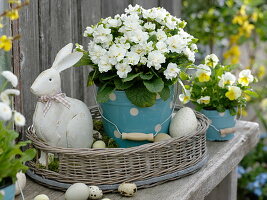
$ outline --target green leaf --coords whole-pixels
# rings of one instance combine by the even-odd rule
[[[97,91],[97,96],[96,98],[98,103],[103,103],[109,100],[109,96],[115,89],[115,88],[109,85],[107,85],[107,83],[105,84],[99,88],[98,93]]]
[[[140,78],[144,80],[149,80],[153,78],[153,74],[142,74],[141,73]]]
[[[144,81],[143,81],[146,88],[151,92],[158,93],[156,92],[161,92],[164,87],[164,83],[161,78],[157,78],[155,79]]]
[[[99,72],[96,70],[91,71],[88,75],[87,86],[90,86],[94,84],[94,80],[99,76]]]
[[[255,98],[259,97],[259,96],[256,92],[249,90],[245,90],[244,93]]]
[[[121,80],[124,82],[131,81],[132,80],[139,76],[140,76],[141,72],[140,73],[134,74],[135,73],[127,74],[129,75],[125,78]]]
[[[139,83],[129,88],[125,91],[128,98],[134,105],[141,107],[149,107],[155,104],[156,100],[156,93],[153,93],[147,90],[147,88],[141,83]]]
[[[88,65],[92,65],[93,64],[90,59],[88,52],[86,52],[82,55],[84,56],[74,65],[74,67],[78,67]]]
[[[181,71],[179,75],[182,81],[183,80],[189,80],[189,78],[188,74],[182,71]]]
[[[161,92],[159,92],[160,97],[165,101],[170,97],[170,90],[168,86],[164,86],[164,87]]]
[[[25,162],[31,160],[35,157],[36,153],[36,150],[34,149],[27,149],[24,153],[24,155],[21,159],[22,162]]]
[[[117,74],[111,74],[103,73],[101,74],[100,74],[99,78],[104,81],[107,80],[109,80],[117,76]]]
[[[134,83],[134,81],[123,82],[121,79],[115,79],[114,82],[115,86],[117,90],[123,90],[127,89],[133,85]]]
[[[152,41],[153,42],[157,42],[157,37],[154,33],[153,35],[151,35],[147,41],[148,42]]]

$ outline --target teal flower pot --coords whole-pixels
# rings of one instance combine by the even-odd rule
[[[3,200],[14,200],[15,194],[15,184],[10,185],[6,186],[5,186],[1,188],[0,189],[1,193],[3,190],[4,196]]]
[[[169,126],[171,118],[173,102],[173,94],[168,100],[164,101],[161,99],[157,99],[155,104],[151,107],[143,108],[138,107],[132,104],[128,99],[124,91],[116,91],[111,94],[108,102],[100,104],[101,109],[104,117],[110,121],[103,119],[103,123],[104,129],[108,136],[114,139],[119,146],[120,147],[124,148],[136,146],[148,143],[148,141],[140,141],[122,140],[120,135],[114,125],[115,124],[118,128],[120,132],[129,133],[151,133],[155,134],[158,130],[161,133],[168,133]]]
[[[235,127],[236,120],[236,116],[232,116],[229,111],[229,110],[224,111],[226,112],[220,113],[215,110],[201,110],[200,112],[210,119],[212,123],[211,124],[207,131],[206,136],[207,140],[210,141],[226,141],[231,139],[234,137],[234,133],[227,134],[223,136],[222,136],[218,130],[224,129],[227,128],[231,128]]]

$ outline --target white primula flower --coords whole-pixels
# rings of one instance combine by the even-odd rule
[[[135,43],[143,43],[147,41],[149,37],[149,35],[147,32],[143,32],[141,29],[136,29],[138,30],[130,31],[126,32],[125,35],[128,40]]]
[[[173,29],[177,28],[177,21],[174,19],[173,18],[170,14],[169,16],[167,16],[165,20],[166,20],[166,25],[169,29],[173,30]]]
[[[160,51],[156,50],[157,51],[153,51],[148,54],[148,58],[147,65],[149,68],[152,66],[157,70],[159,70],[161,68],[161,64],[164,63],[165,63],[166,58]]]
[[[179,95],[179,100],[184,104],[188,103],[190,101],[191,95],[190,91],[189,90],[185,90],[184,93]]]
[[[141,30],[142,28],[143,27],[139,24],[143,21],[139,18],[138,14],[133,14],[129,15],[122,15],[121,19],[123,20],[123,25],[119,30],[119,32],[126,33],[129,31]]]
[[[147,58],[145,57],[141,57],[140,59],[140,63],[144,65],[147,63]]]
[[[95,29],[90,26],[86,27],[86,31],[85,29],[83,36],[86,37],[91,36],[93,34],[94,30]]]
[[[150,30],[155,30],[156,26],[154,23],[148,22],[144,24],[144,28]]]
[[[111,18],[107,20],[107,25],[105,26],[110,27],[118,27],[122,25],[122,23],[120,19],[119,18],[117,19],[113,19]]]
[[[167,42],[168,46],[168,49],[172,52],[181,53],[187,46],[188,42],[189,41],[183,38],[178,35],[174,35],[174,36],[169,37],[166,42]]]
[[[163,29],[158,29],[156,33],[157,40],[160,41],[165,41],[167,39],[167,35],[166,35],[165,31],[161,30]]]
[[[115,67],[117,70],[117,75],[121,78],[126,78],[129,72],[131,72],[132,68],[126,63],[118,63]]]
[[[169,63],[166,70],[165,69],[164,74],[167,80],[168,79],[172,79],[177,77],[180,71],[180,70],[177,65],[176,63]]]
[[[223,88],[225,85],[233,85],[235,83],[236,79],[235,75],[231,74],[233,73],[227,72],[225,74],[224,73],[220,79],[219,84],[218,82],[219,87]]]
[[[252,74],[251,75],[251,70],[247,69],[246,70],[242,70],[239,74],[239,77],[238,82],[243,86],[248,86],[249,84],[249,83],[253,82],[254,78]]]
[[[24,126],[26,121],[24,116],[20,113],[16,111],[15,111],[14,115],[14,119],[15,125],[20,126]]]
[[[191,50],[194,51],[198,50],[198,48],[196,44],[191,44],[190,47]]]
[[[113,37],[111,33],[111,29],[107,28],[104,28],[103,24],[102,24],[98,26],[97,26],[94,31],[93,34],[94,42],[97,43],[108,43],[112,41]]]
[[[98,64],[101,59],[105,54],[106,56],[106,51],[107,53],[106,49],[105,49],[98,45],[93,42],[91,42],[88,47],[89,55],[93,63]]]
[[[205,63],[206,65],[214,68],[218,63],[219,61],[218,57],[214,54],[209,54],[211,55],[207,55],[205,58]]]
[[[127,52],[126,54],[126,58],[124,62],[128,63],[126,64],[137,65],[140,59],[140,55],[134,52]]]
[[[210,96],[203,96],[205,97],[201,96],[201,98],[197,100],[197,103],[200,104],[206,104],[206,105],[210,103]]]
[[[8,82],[9,81],[12,85],[14,87],[16,87],[18,84],[18,80],[17,76],[12,73],[13,72],[8,71],[4,71],[0,74],[2,74],[2,76],[4,76]]]
[[[228,93],[227,91],[225,95],[228,99],[232,100],[235,100],[239,98],[242,94],[242,92],[240,88],[236,86],[229,86],[228,89]]]
[[[4,103],[8,105],[10,105],[10,99],[8,95],[9,94],[7,94],[4,92],[3,91],[0,95],[0,100]]]
[[[168,47],[167,49],[167,44],[164,42],[160,41],[156,43],[156,46],[157,50],[158,50],[163,53],[169,52]]]
[[[103,56],[99,62],[98,65],[100,73],[107,72],[112,69],[112,65],[109,61],[109,60],[108,56]]]
[[[145,45],[143,44],[139,44],[135,45],[131,47],[131,51],[136,53],[140,55],[140,56],[144,56],[147,52],[146,53]]]
[[[187,59],[193,62],[195,62],[195,52],[190,50],[187,46],[183,51],[183,53],[189,58]]]
[[[131,4],[127,7],[129,8],[125,8],[125,13],[129,13],[129,14],[138,12],[142,9],[141,8],[137,3],[135,6],[132,6]]]
[[[2,102],[0,102],[0,120],[2,120],[6,121],[11,119],[12,115],[12,111],[10,107],[6,104]]]
[[[119,45],[113,44],[110,48],[107,54],[109,58],[109,62],[113,65],[117,64],[117,62],[119,62],[123,59],[126,54],[126,51],[128,51],[121,46],[123,45]]]
[[[120,36],[122,37],[116,37],[115,39],[115,43],[118,44],[125,44],[127,40],[124,36]]]
[[[199,80],[199,82],[206,82],[210,80],[211,70],[207,65],[201,64],[199,65],[198,65],[196,73],[195,73]]]

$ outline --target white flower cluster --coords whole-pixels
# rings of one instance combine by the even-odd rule
[[[6,89],[0,93],[0,120],[3,121],[8,121],[12,119],[12,112],[13,114],[13,119],[16,125],[19,126],[24,126],[26,121],[24,116],[20,113],[14,110],[13,112],[10,106],[11,103],[10,96],[15,95],[17,96],[20,95],[20,91],[16,89]],[[5,84],[6,86],[9,81],[13,87],[16,87],[18,83],[18,80],[16,76],[12,72],[8,71],[4,71],[0,74],[6,79],[6,81],[3,86],[5,89]]]
[[[120,78],[125,78],[130,71],[135,67],[145,66],[149,68],[153,67],[156,71],[162,69],[162,64],[167,63],[168,65],[168,54],[175,53],[186,57],[189,61],[194,62],[195,60],[195,52],[197,51],[197,47],[194,41],[194,37],[183,30],[183,28],[187,23],[173,16],[163,8],[144,9],[138,5],[133,6],[129,4],[129,7],[125,9],[125,14],[117,15],[113,18],[109,17],[100,21],[97,25],[85,28],[84,37],[91,37],[92,39],[89,43],[88,50],[91,61],[98,66],[99,72],[102,73],[114,70]],[[179,72],[178,66],[172,65],[173,66],[163,69],[166,79],[170,79],[176,77]]]

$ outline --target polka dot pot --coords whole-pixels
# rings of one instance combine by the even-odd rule
[[[104,116],[113,123],[119,128],[120,132],[129,133],[151,133],[155,134],[157,132],[164,133],[168,133],[169,126],[171,118],[169,118],[164,124],[163,122],[171,115],[172,111],[172,97],[165,101],[164,102],[161,98],[157,98],[156,103],[152,107],[142,108],[136,106],[131,103],[128,99],[124,91],[116,91],[109,96],[109,101],[105,103],[100,104]],[[124,148],[136,146],[148,143],[148,141],[138,141],[122,140],[120,134],[117,130],[114,125],[107,121],[103,119],[104,128],[106,133],[117,142],[119,146]]]
[[[229,110],[224,111],[226,112],[220,113],[215,110],[201,110],[200,112],[210,119],[212,123],[212,126],[209,127],[206,134],[206,137],[208,141],[226,141],[231,139],[234,137],[234,133],[232,133],[225,135],[221,135],[218,130],[235,127],[236,121],[236,116],[232,116],[229,111]],[[215,128],[216,126],[216,130]]]

